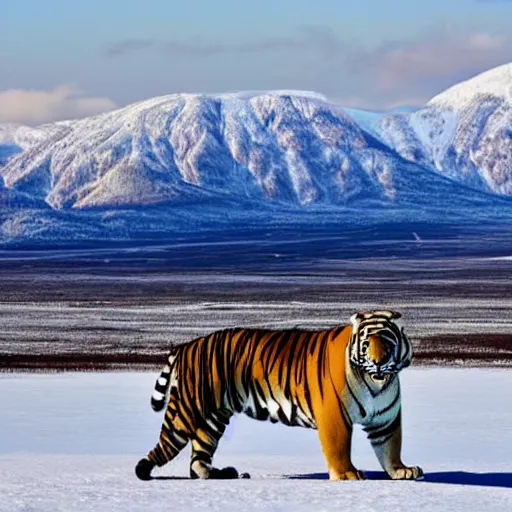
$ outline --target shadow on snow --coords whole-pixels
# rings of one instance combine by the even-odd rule
[[[475,486],[484,486],[493,487],[512,488],[512,473],[476,473],[461,471],[447,471],[443,472],[438,472],[426,473],[420,482],[451,484]],[[328,473],[310,473],[306,474],[287,475],[288,479],[324,480],[328,479]],[[369,480],[388,480],[389,478],[385,472],[368,471],[364,472]]]

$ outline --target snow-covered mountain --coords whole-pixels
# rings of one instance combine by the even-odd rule
[[[11,156],[0,172],[7,187],[45,202],[54,209],[133,206],[195,200],[204,197],[218,197],[288,205],[342,205],[358,200],[374,200],[396,204],[425,201],[425,189],[442,197],[452,184],[432,172],[408,163],[362,128],[353,118],[318,95],[284,91],[267,93],[218,95],[173,95],[144,101],[104,115],[42,128],[31,133],[15,132],[13,140],[25,150]]]
[[[435,97],[424,107],[414,112],[379,116],[370,122],[371,128],[381,141],[394,149],[405,159],[436,170],[442,174],[478,190],[508,196],[512,195],[512,63],[488,71],[471,79],[456,85]]]
[[[420,211],[460,208],[470,217],[473,207],[512,208],[512,178],[512,64],[488,72],[452,88],[430,101],[424,108],[388,113],[374,113],[341,108],[317,93],[294,91],[252,92],[217,95],[177,94],[147,100],[95,117],[29,128],[17,125],[0,125],[0,198],[4,237],[14,237],[36,218],[37,228],[66,224],[66,234],[81,222],[75,213],[116,211],[116,224],[128,209],[165,206],[166,224],[184,207],[197,218],[217,204],[229,210],[232,219],[248,208],[275,213],[279,208],[296,212],[340,212],[374,206],[389,209],[404,208],[417,217]],[[100,233],[104,221],[94,217],[94,233]],[[123,219],[142,218],[131,214]]]
[[[5,165],[10,158],[12,156],[39,144],[44,140],[53,136],[61,130],[66,123],[59,123],[49,124],[38,127],[31,127],[10,123],[0,125],[0,166]]]

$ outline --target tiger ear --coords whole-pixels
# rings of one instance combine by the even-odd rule
[[[353,314],[350,316],[350,320],[352,327],[354,333],[358,330],[360,322],[364,319],[364,314],[360,312],[358,312]]]
[[[383,316],[389,319],[397,319],[401,318],[402,314],[398,312],[394,311],[387,310],[385,311],[381,311],[375,312],[375,314]]]
[[[350,316],[350,322],[354,325],[364,318],[364,314],[360,312],[356,312]]]

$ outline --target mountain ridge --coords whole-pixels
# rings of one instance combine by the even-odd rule
[[[106,207],[166,202],[186,194],[195,186],[207,193],[229,193],[247,198],[298,204],[327,203],[340,204],[364,191],[372,191],[371,198],[386,199],[397,193],[392,183],[393,173],[399,172],[395,155],[364,131],[348,116],[318,97],[277,93],[253,96],[228,95],[224,96],[178,95],[152,99],[114,112],[60,126],[51,135],[11,158],[0,171],[7,186],[45,200],[52,208]]]
[[[478,190],[506,196],[512,196],[512,64],[506,64],[485,72],[450,88],[430,100],[426,106],[411,113],[390,115],[379,118],[374,128],[386,144],[393,148],[405,159],[433,169],[449,177]]]
[[[93,117],[30,128],[18,125],[0,125],[0,221],[4,218],[3,238],[15,238],[26,233],[60,232],[60,237],[73,236],[73,230],[80,230],[80,217],[70,212],[115,211],[118,223],[124,212],[159,207],[169,208],[167,222],[187,222],[185,215],[173,221],[173,213],[184,207],[200,217],[203,205],[220,205],[225,217],[234,220],[246,209],[267,211],[269,222],[293,211],[318,212],[339,211],[340,223],[346,211],[365,213],[366,208],[376,208],[392,218],[391,210],[405,209],[413,219],[424,210],[434,222],[446,211],[458,216],[487,218],[476,210],[488,209],[490,219],[502,208],[512,207],[512,103],[507,95],[512,91],[512,64],[485,73],[443,92],[421,108],[391,113],[344,109],[312,91],[247,91],[212,95],[200,94],[176,94],[153,98]],[[133,222],[143,223],[143,216],[126,216]],[[101,221],[94,229],[96,237],[101,231]],[[205,223],[211,210],[205,208]],[[53,229],[59,223],[70,227]]]

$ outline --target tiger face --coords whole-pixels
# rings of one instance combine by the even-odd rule
[[[411,363],[412,354],[410,342],[404,332],[394,321],[402,315],[391,311],[373,311],[364,313],[357,313],[351,317],[352,329],[353,333],[349,347],[351,364],[369,375],[373,381],[377,383],[386,382],[392,376]]]
[[[383,378],[386,374],[394,373],[396,367],[395,358],[396,346],[388,340],[378,335],[371,335],[361,342],[360,352],[363,359],[362,368],[369,374],[379,379]]]

